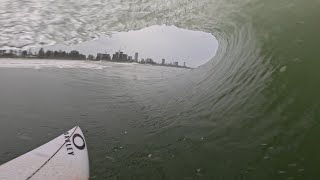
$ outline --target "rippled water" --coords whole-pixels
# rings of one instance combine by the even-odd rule
[[[24,134],[30,131],[40,135],[51,131],[56,136],[76,122],[84,129],[89,145],[91,172],[92,178],[101,179],[270,179],[315,179],[319,178],[320,148],[317,142],[319,135],[319,106],[320,98],[319,49],[319,1],[269,1],[255,0],[237,1],[207,0],[193,1],[183,0],[171,1],[149,0],[119,1],[37,1],[3,1],[0,7],[0,45],[5,46],[17,46],[58,43],[77,43],[116,31],[124,31],[141,28],[157,24],[165,24],[212,33],[219,41],[219,49],[217,55],[205,65],[192,71],[155,82],[149,80],[147,73],[144,80],[138,82],[117,78],[113,79],[97,71],[69,70],[58,70],[54,68],[49,72],[41,70],[19,70],[19,73],[31,73],[20,77],[11,69],[1,69],[1,88],[5,82],[18,92],[6,103],[1,100],[1,127],[9,127],[2,130],[1,143],[9,142],[3,136],[10,137],[19,131],[24,143],[29,145],[29,149],[50,139],[43,136],[28,141]],[[38,102],[36,106],[30,106],[31,96],[23,96],[23,93],[33,92],[33,87],[44,97],[52,93],[52,97],[60,96],[53,93],[68,91],[68,98],[45,98],[46,102]],[[1,153],[1,158],[7,160],[11,157],[24,152],[16,141],[11,140]],[[22,125],[21,120],[48,119],[36,129],[17,131]],[[21,116],[26,112],[38,112],[28,117]],[[121,70],[113,73],[120,75],[127,72]],[[12,111],[20,112],[20,116],[8,113]],[[53,106],[44,107],[45,103]]]

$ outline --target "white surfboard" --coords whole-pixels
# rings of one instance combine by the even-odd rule
[[[42,180],[46,179],[51,180],[89,180],[89,163],[88,158],[87,145],[83,134],[80,128],[76,126],[64,134],[41,146],[4,164],[0,166],[0,179],[17,180]]]

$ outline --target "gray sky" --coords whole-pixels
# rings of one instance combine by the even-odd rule
[[[161,26],[153,26],[136,31],[122,32],[114,32],[111,37],[104,37],[91,41],[86,42],[70,47],[62,45],[56,45],[45,48],[46,49],[59,50],[59,49],[68,51],[73,50],[77,50],[86,55],[91,54],[96,55],[96,53],[102,53],[106,52],[111,54],[120,49],[125,53],[134,56],[135,51],[139,53],[139,59],[144,58],[153,58],[154,61],[161,62],[161,58],[165,58],[167,63],[177,61],[181,64],[186,61],[187,66],[196,67],[205,63],[211,59],[215,54],[218,47],[218,43],[215,37],[211,34],[198,31],[194,31],[178,28],[174,26],[167,26],[163,25]]]

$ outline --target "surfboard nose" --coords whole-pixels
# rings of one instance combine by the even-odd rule
[[[0,167],[0,178],[9,179],[81,179],[86,180],[89,176],[89,161],[88,157],[87,144],[83,133],[79,126],[74,127],[60,136],[45,144],[15,159],[8,162]],[[18,168],[18,172],[16,171]]]

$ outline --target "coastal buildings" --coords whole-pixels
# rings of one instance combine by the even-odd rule
[[[115,52],[117,53],[113,54],[112,59],[112,61],[118,61],[119,59],[119,52]]]
[[[147,64],[157,64],[152,60],[154,59],[148,58],[145,60],[146,65]]]
[[[110,61],[111,61],[111,57],[110,54],[102,54],[101,60]]]
[[[87,60],[92,60],[93,61],[94,60],[94,56],[90,54],[89,56],[88,54]]]
[[[75,50],[68,52],[60,50],[59,51],[45,50],[41,47],[38,51],[34,52],[25,50],[17,49],[0,49],[0,58],[15,58],[38,59],[53,59],[60,60],[58,59],[65,60],[79,60],[102,61],[111,61],[116,62],[129,63],[134,62],[142,64],[148,64],[156,66],[163,66],[183,68],[189,68],[184,61],[183,66],[179,66],[178,60],[173,63],[166,63],[166,59],[162,59],[161,63],[158,63],[151,58],[141,59],[139,62],[139,55],[137,51],[134,55],[134,57],[124,53],[124,52],[120,51],[113,53],[111,59],[111,55],[107,53],[97,53],[96,56],[90,54],[87,56]]]
[[[127,56],[129,55],[125,54],[121,51],[120,52],[116,52],[115,55],[114,53],[111,60],[114,61],[124,62],[128,62],[132,60],[132,56]]]
[[[102,59],[102,53],[98,53],[96,57],[97,62],[98,61]]]
[[[165,59],[162,59],[162,63],[160,64],[165,65]]]
[[[120,52],[120,58],[119,56],[120,59],[119,60],[124,62],[127,61],[128,61],[127,56],[127,54],[125,54],[122,52]]]
[[[137,62],[138,62],[138,52],[136,52],[135,55],[134,61]]]
[[[116,60],[118,61],[124,61],[124,56],[123,52],[120,52],[119,55],[119,59]]]

